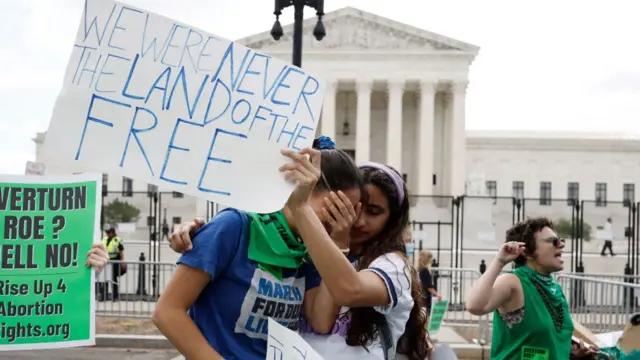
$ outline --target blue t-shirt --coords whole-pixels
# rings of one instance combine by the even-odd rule
[[[298,269],[283,269],[283,280],[279,280],[260,269],[257,263],[248,259],[249,228],[250,220],[246,214],[234,209],[226,209],[216,215],[212,220],[197,231],[193,240],[193,249],[180,257],[176,263],[205,271],[213,278],[203,290],[189,311],[191,317],[212,347],[227,360],[264,360],[266,355],[268,332],[268,317],[293,330],[297,330],[305,292],[319,285],[320,280],[312,264],[305,264]]]

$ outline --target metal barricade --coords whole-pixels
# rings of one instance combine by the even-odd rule
[[[113,317],[148,318],[153,314],[157,300],[171,277],[176,267],[175,263],[167,263],[132,261],[110,261],[106,268],[96,277],[96,312],[97,316]],[[117,268],[121,272],[124,265],[127,271],[119,276],[114,276]]]
[[[566,272],[568,273],[561,273],[557,275],[568,275],[586,277],[593,279],[611,281],[618,282],[633,283],[640,284],[640,275],[619,275],[615,274],[595,273],[572,273]]]
[[[478,316],[473,315],[466,310],[466,298],[467,294],[474,282],[478,280],[481,275],[479,271],[474,269],[456,268],[448,268],[440,267],[431,269],[433,277],[438,279],[435,285],[438,292],[444,299],[449,299],[449,308],[443,321],[444,324],[453,328],[460,334],[464,336],[468,341],[486,342],[489,334],[488,332],[490,315]]]
[[[561,285],[565,296],[568,301],[573,318],[595,333],[602,333],[622,330],[627,323],[630,314],[640,311],[639,301],[640,293],[640,285],[632,283],[599,279],[584,275],[557,274],[556,279]]]

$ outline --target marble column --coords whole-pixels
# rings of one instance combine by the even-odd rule
[[[321,130],[321,134],[331,137],[336,142],[336,98],[338,83],[338,81],[334,79],[331,79],[326,81],[326,91],[325,93],[322,111]]]
[[[434,154],[434,127],[435,105],[435,98],[437,82],[430,80],[420,80],[420,105],[419,120],[417,126],[417,160],[418,178],[417,195],[433,195]]]
[[[405,83],[405,79],[388,79],[388,113],[387,136],[387,148],[386,163],[394,168],[401,173],[402,159],[402,143],[403,111],[403,98]]]
[[[364,79],[356,81],[357,102],[356,140],[356,145],[355,149],[356,161],[358,163],[366,162],[370,160],[371,121],[370,117],[371,111],[371,97],[373,81],[369,79]]]
[[[465,194],[466,172],[466,124],[465,115],[467,82],[457,82],[451,85],[451,135],[449,144],[451,149],[451,195],[458,196]]]

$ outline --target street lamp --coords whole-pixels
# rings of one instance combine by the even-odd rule
[[[302,37],[304,14],[304,7],[307,6],[314,8],[318,19],[313,32],[314,37],[319,41],[323,39],[326,33],[322,20],[324,13],[324,0],[275,0],[275,7],[274,14],[276,18],[270,34],[276,42],[283,36],[283,29],[279,19],[283,9],[294,5],[294,22],[292,60],[293,65],[301,67],[302,53]]]

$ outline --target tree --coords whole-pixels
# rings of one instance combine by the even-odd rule
[[[126,202],[123,202],[116,198],[111,202],[105,206],[103,210],[105,223],[114,226],[119,223],[127,223],[136,222],[138,219],[140,214],[140,210],[134,206]]]
[[[574,234],[578,228],[578,226],[574,226],[572,221],[565,218],[561,218],[554,223],[556,232],[559,236],[573,239],[577,238],[578,234]],[[587,241],[591,241],[592,230],[591,226],[583,221],[582,223],[582,236],[583,240]]]

